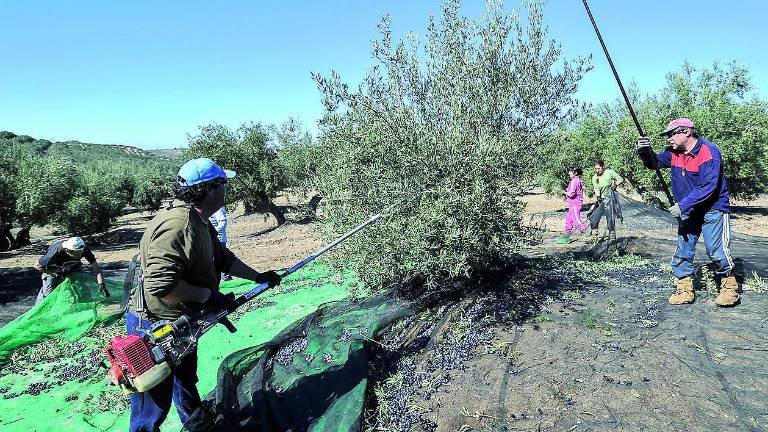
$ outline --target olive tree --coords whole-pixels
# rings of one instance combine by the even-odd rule
[[[130,204],[134,186],[131,174],[127,170],[102,163],[93,163],[78,167],[77,186],[73,194],[53,216],[52,220],[72,235],[84,235],[106,231],[126,207]]]
[[[317,165],[322,156],[319,146],[312,136],[297,120],[291,118],[281,124],[271,126],[270,129],[277,152],[277,157],[285,182],[285,186],[303,192],[312,188],[312,182],[316,177]]]
[[[62,203],[66,203],[74,196],[79,184],[79,173],[74,163],[68,158],[58,155],[38,156],[22,158],[18,164],[17,177],[15,183],[16,204],[15,215],[21,226],[27,228],[33,225],[43,225],[53,222],[56,215],[62,211]]]
[[[539,166],[538,149],[580,107],[573,96],[578,82],[589,67],[589,59],[564,59],[558,44],[547,36],[540,2],[529,2],[522,14],[504,12],[503,2],[489,2],[482,18],[475,21],[459,15],[460,1],[446,0],[439,18],[431,17],[423,42],[413,32],[403,41],[393,41],[389,17],[384,17],[379,25],[380,37],[371,44],[374,63],[360,85],[355,88],[344,82],[338,73],[312,74],[322,94],[326,112],[321,123],[320,142],[323,158],[318,168],[317,186],[324,198],[323,214],[328,234],[337,234],[360,222],[367,215],[388,208],[390,216],[364,234],[351,240],[343,259],[356,268],[365,282],[374,288],[407,281],[432,286],[448,279],[462,278],[494,267],[512,257],[529,236],[521,221],[522,203],[516,199],[530,187]]]

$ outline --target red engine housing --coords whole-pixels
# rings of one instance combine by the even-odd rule
[[[114,337],[106,350],[108,358],[111,364],[108,374],[112,382],[117,385],[122,384],[130,384],[130,379],[134,378],[144,373],[155,365],[146,342],[141,336],[135,335],[129,335],[125,337],[119,336]]]

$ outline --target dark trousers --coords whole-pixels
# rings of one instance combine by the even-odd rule
[[[159,431],[161,425],[169,413],[172,400],[175,405],[181,422],[185,424],[194,411],[201,407],[201,399],[196,387],[197,379],[197,351],[183,358],[180,364],[173,368],[172,374],[162,382],[147,392],[131,394],[131,401],[130,432],[150,432]],[[128,334],[136,334],[143,335],[153,323],[145,320],[141,320],[129,311],[126,315],[126,323]]]
[[[599,228],[600,219],[605,215],[607,226],[607,230],[611,232],[615,231],[615,217],[613,205],[610,199],[603,199],[600,203],[590,217],[590,225],[592,230],[595,231]]]

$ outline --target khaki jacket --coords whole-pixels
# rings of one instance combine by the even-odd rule
[[[207,220],[203,220],[188,204],[175,200],[170,209],[162,210],[149,224],[140,242],[141,262],[145,303],[147,312],[142,318],[152,320],[165,319],[174,320],[182,315],[202,308],[200,303],[166,299],[167,294],[172,291],[181,280],[193,285],[217,290],[221,272],[227,272],[236,258],[233,253],[218,241],[216,232]],[[129,303],[129,308],[135,315],[136,303],[136,288],[133,289]]]

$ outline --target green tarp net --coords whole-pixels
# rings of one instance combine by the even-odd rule
[[[105,370],[97,364],[104,359],[104,346],[113,335],[125,333],[125,323],[119,310],[121,284],[113,283],[107,284],[113,295],[107,300],[99,294],[93,277],[89,275],[73,275],[40,304],[0,329],[0,348],[4,364],[0,365],[0,431],[40,431],[63,430],[90,431],[123,431],[128,429],[129,410],[127,398],[114,387],[109,385]],[[252,362],[247,353],[258,359],[256,347],[265,346],[275,338],[279,339],[321,306],[344,299],[352,285],[359,283],[355,275],[331,271],[321,262],[315,262],[289,277],[279,286],[261,295],[232,315],[239,332],[231,334],[218,325],[200,340],[198,376],[198,388],[201,393],[218,392],[217,371],[225,358],[239,354],[244,364]],[[349,338],[351,350],[340,346],[338,350],[327,347],[330,339],[311,340],[308,345],[324,366],[343,367],[349,356],[363,340],[359,338]],[[254,286],[245,280],[222,283],[222,291],[242,293]],[[178,431],[182,428],[174,408],[163,426],[162,431]],[[288,373],[278,373],[286,388],[295,388],[298,377],[292,373],[305,373],[304,368]],[[332,351],[332,362],[324,361],[321,354]],[[376,322],[372,317],[364,317],[366,323]],[[361,405],[363,396],[358,392],[356,397]],[[339,325],[335,324],[328,331],[335,331]],[[358,382],[352,388],[366,384]],[[373,329],[365,329],[365,335]]]
[[[99,291],[92,276],[76,273],[66,279],[48,296],[30,310],[15,319],[0,329],[0,363],[5,363],[16,349],[52,338],[58,338],[69,341],[77,340],[87,333],[95,324],[108,323],[120,317],[119,304],[122,298],[122,287],[118,288],[117,284],[110,284],[109,289],[113,296],[105,298]]]
[[[361,302],[335,302],[321,307],[315,312],[285,330],[268,342],[236,352],[223,361],[218,373],[218,384],[205,400],[207,411],[215,416],[216,430],[237,431],[356,431],[361,430],[367,382],[370,349],[377,343],[373,338],[376,332],[402,317],[412,313],[409,303],[385,294]],[[205,417],[193,417],[188,430],[199,430],[196,421]]]

